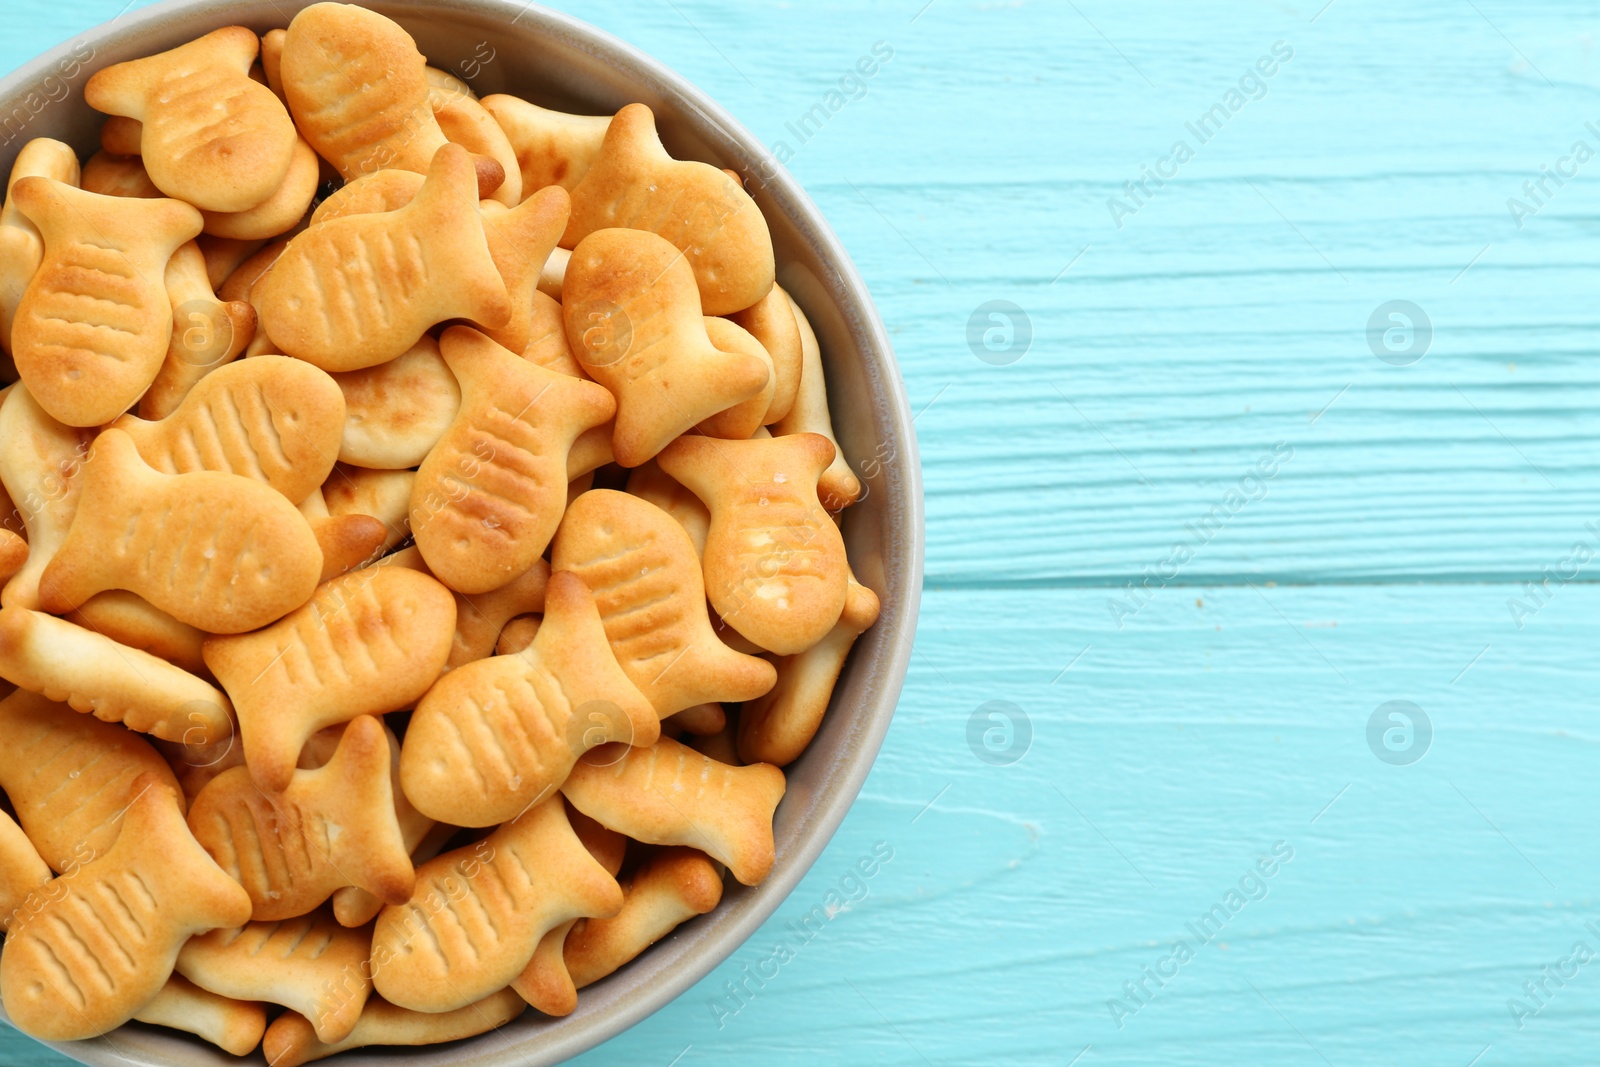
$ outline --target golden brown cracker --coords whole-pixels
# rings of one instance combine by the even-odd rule
[[[29,283],[43,261],[44,243],[38,228],[21,209],[12,193],[17,182],[27,176],[42,176],[70,185],[80,185],[81,178],[78,157],[71,147],[53,139],[37,138],[26,142],[19,151],[7,182],[4,205],[0,207],[0,349],[11,353],[11,336],[15,314]]]
[[[514,152],[525,196],[549,186],[561,186],[571,193],[597,159],[612,117],[574,115],[545,109],[515,96],[496,94],[482,98],[481,104],[499,124]]]
[[[601,747],[578,761],[561,790],[577,809],[608,827],[642,843],[691,846],[726,864],[741,884],[757,885],[769,874],[775,855],[771,817],[786,788],[782,770],[763,764],[733,768],[664,737],[648,748]]]
[[[564,947],[568,935],[575,925],[586,922],[578,917],[551,928],[541,939],[533,957],[511,986],[529,1004],[547,1015],[558,1017],[570,1014],[577,1006],[577,992],[564,960]],[[566,813],[574,831],[592,856],[615,878],[622,868],[628,845],[628,838],[604,827],[569,805]]]
[[[209,673],[201,654],[201,647],[206,635],[203,631],[180,622],[135,594],[120,590],[110,590],[96,595],[65,616],[65,620],[105,636],[122,645],[148,652],[193,674],[205,676]]]
[[[455,833],[455,827],[443,827],[417,810],[405,795],[401,785],[399,763],[400,741],[386,725],[385,731],[390,744],[390,772],[396,822],[400,829],[403,844],[412,858],[414,866],[434,857],[442,850],[447,838]],[[384,901],[368,890],[355,886],[345,886],[336,891],[332,898],[332,910],[337,921],[345,927],[359,927],[371,922],[383,907]],[[339,728],[331,728],[321,733],[328,733]]]
[[[352,1049],[374,1046],[425,1046],[469,1038],[495,1030],[515,1019],[526,1010],[527,1004],[509,988],[453,1011],[437,1013],[412,1011],[394,1006],[377,997],[370,999],[351,1036],[332,1046],[318,1041],[311,1023],[293,1011],[277,1018],[268,1029],[262,1044],[269,1067],[296,1067]]]
[[[622,108],[609,123],[600,153],[572,193],[572,215],[561,244],[571,249],[593,232],[610,226],[651,230],[683,252],[699,291],[704,315],[726,315],[751,306],[768,294],[774,279],[774,257],[768,226],[758,207],[738,182],[703,162],[673,160],[661,144],[650,108],[635,102]]]
[[[6,965],[0,969],[0,993],[12,1024],[43,1041],[94,1038],[124,1023],[157,996],[169,978],[179,950],[192,934],[245,922],[251,909],[246,893],[211,860],[188,831],[173,787],[142,776],[133,784],[122,831],[109,851],[33,894],[6,937]]]
[[[426,334],[413,347],[395,359],[374,367],[332,375],[345,398],[345,424],[339,447],[340,461],[369,469],[392,470],[412,468],[422,463],[453,421],[461,404],[461,388],[441,355],[438,342]]]
[[[689,919],[713,910],[722,898],[723,884],[720,866],[692,848],[674,847],[656,850],[623,885],[624,907],[615,917],[579,920],[567,937],[564,948],[564,961],[575,987],[580,990],[617,970]]]
[[[481,223],[472,161],[459,146],[441,147],[415,200],[394,212],[346,216],[309,228],[297,236],[259,283],[254,295],[267,335],[286,352],[330,371],[350,371],[383,363],[404,353],[434,324],[461,317],[491,328],[504,324],[511,312],[506,289],[492,258]]]
[[[856,582],[852,576],[843,613],[831,632],[810,649],[777,661],[778,682],[771,692],[744,705],[739,721],[738,752],[745,762],[766,762],[782,768],[800,756],[812,740],[827,710],[836,683],[856,639],[876,621],[879,613],[879,599],[870,589]]]
[[[143,122],[139,151],[154,183],[169,196],[210,211],[241,212],[255,207],[275,194],[289,173],[297,134],[285,106],[266,87],[249,79],[249,71],[259,49],[259,40],[251,30],[237,26],[223,28],[164,53],[107,67],[97,72],[85,85],[85,100],[98,110]]]
[[[209,683],[160,658],[54,616],[15,607],[0,609],[0,676],[26,689],[66,703],[76,710],[168,740],[201,742],[229,735],[233,728],[232,708],[226,696]]]
[[[564,511],[567,488],[567,452],[579,434],[611,417],[615,406],[611,395],[596,384],[557,374],[525,361],[471,328],[451,327],[440,341],[443,355],[462,388],[462,404],[455,421],[419,469],[411,500],[411,530],[431,571],[454,590],[471,595],[494,589],[523,573],[542,555]]]
[[[175,973],[154,999],[133,1015],[134,1021],[180,1030],[198,1036],[234,1056],[246,1056],[260,1045],[267,1023],[265,1006],[259,1003],[233,1000],[202,989]]]
[[[0,767],[0,783],[39,856],[56,872],[66,873],[108,852],[120,833],[133,782],[145,773],[176,788],[177,781],[157,751],[142,737],[117,724],[100,721],[35,693],[19,689],[0,702],[0,732],[6,739],[6,760]]]
[[[374,931],[372,960],[377,990],[386,1001],[417,1010],[439,1012],[457,1009],[506,987],[526,967],[543,935],[551,928],[572,918],[615,914],[623,902],[616,880],[593,858],[570,827],[561,798],[553,797],[514,818],[476,845],[439,856],[419,869],[415,892],[407,903],[383,910]]]
[[[732,315],[731,320],[748,332],[770,356],[774,366],[774,391],[762,424],[770,425],[784,419],[792,409],[798,392],[804,361],[804,354],[799,326],[788,294],[776,283],[766,296],[753,305]]]
[[[403,790],[420,811],[440,821],[465,826],[489,826],[513,817],[560,786],[573,762],[588,748],[612,739],[648,744],[659,731],[654,709],[618,666],[608,644],[593,596],[577,576],[557,571],[546,586],[544,619],[534,644],[522,655],[493,657],[462,666],[440,679],[416,706],[401,752]]]
[[[233,768],[208,783],[190,807],[189,823],[197,840],[246,891],[252,903],[252,919],[268,921],[301,915],[323,903],[340,887],[355,884],[388,901],[404,901],[410,896],[414,872],[393,810],[390,743],[378,719],[364,715],[345,728],[332,760],[316,770],[293,770],[286,789],[264,792],[252,778],[252,767]]]
[[[171,415],[201,378],[238,358],[254,337],[256,326],[254,309],[245,301],[219,301],[209,282],[204,257],[197,243],[191,242],[177,249],[166,267],[164,282],[173,311],[173,328],[164,360],[152,383],[138,403],[138,418],[157,421]]]
[[[39,579],[42,607],[65,613],[106,589],[128,589],[183,622],[216,634],[241,633],[268,624],[309,599],[322,569],[321,552],[306,521],[284,497],[264,483],[232,474],[207,471],[170,475],[157,472],[140,458],[132,437],[120,429],[107,429],[97,438],[82,471],[80,506],[65,540]]]
[[[111,424],[132,437],[142,459],[163,474],[186,474],[203,470],[239,475],[270,486],[294,503],[301,501],[327,479],[339,454],[339,439],[344,431],[344,395],[332,378],[308,363],[274,358],[227,363],[199,380],[169,417],[151,423],[127,414]]]
[[[709,621],[699,558],[687,533],[671,516],[639,497],[603,488],[586,493],[569,506],[553,545],[552,566],[559,571],[571,571],[593,590],[607,638],[622,670],[653,705],[660,719],[708,701],[742,701],[756,698],[771,689],[776,677],[770,663],[731,651],[716,638]]]
[[[787,656],[816,644],[832,629],[844,607],[848,571],[842,536],[817,497],[816,483],[835,453],[832,445],[818,434],[799,434],[777,438],[725,441],[702,437],[682,437],[659,456],[661,468],[697,494],[712,513],[703,561],[708,597],[719,617],[761,648]]]
[[[390,18],[354,5],[319,2],[303,9],[292,20],[285,35],[279,65],[284,93],[298,129],[323,158],[331,162],[345,180],[386,168],[425,172],[446,139],[430,107],[424,59],[410,35]]]
[[[65,424],[94,427],[107,423],[136,403],[155,378],[169,345],[173,314],[164,284],[165,267],[176,249],[199,234],[200,213],[178,200],[127,199],[87,192],[50,178],[31,176],[15,183],[11,195],[44,237],[44,257],[22,297],[12,326],[11,351],[23,380],[43,408]]]
[[[356,570],[321,585],[309,601],[273,625],[253,633],[208,639],[204,649],[205,660],[238,707],[242,740],[253,778],[266,789],[285,789],[305,741],[321,729],[365,715],[377,715],[405,708],[427,691],[446,661],[455,625],[455,604],[446,588],[428,576],[396,567]]]
[[[330,375],[296,359],[242,359],[222,366],[200,379],[170,415],[154,422],[126,414],[111,424],[131,437],[145,463],[164,474],[177,475],[200,471],[227,472],[267,484],[296,504],[327,480],[337,457],[346,414],[343,393]]]
[[[862,486],[838,445],[832,426],[820,346],[812,326],[797,302],[790,297],[790,304],[801,336],[803,360],[801,375],[794,403],[789,413],[772,426],[774,435],[785,436],[803,433],[818,433],[835,445],[835,455],[819,481],[819,494],[825,507],[836,513],[861,497]]]
[[[191,939],[178,955],[176,971],[201,989],[237,1001],[280,1004],[311,1020],[320,1040],[335,1042],[346,1038],[354,1028],[372,990],[369,960],[371,945],[370,929],[350,930],[338,924],[322,909],[304,915],[272,921],[252,921],[240,927],[215,930]]]
[[[618,408],[613,446],[617,462],[628,468],[640,465],[703,419],[749,399],[766,389],[772,376],[768,365],[755,356],[718,350],[707,335],[691,268],[677,248],[658,236],[638,230],[602,229],[588,235],[574,251],[565,279],[563,302],[569,345],[585,371],[617,396]]]

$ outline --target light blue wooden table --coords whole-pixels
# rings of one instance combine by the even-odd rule
[[[907,0],[855,5],[704,0],[575,0],[568,9],[649,51],[711,92],[790,163],[855,256],[893,333],[917,418],[929,501],[927,593],[911,679],[876,770],[834,843],[771,925],[689,995],[581,1061],[587,1064],[1370,1064],[1519,1065],[1595,1063],[1599,1054],[1600,882],[1596,844],[1600,509],[1600,110],[1600,14],[1592,5],[1489,0],[1112,3],[1101,0]],[[722,994],[882,840],[894,856],[775,978],[741,1006]],[[11,0],[0,36],[0,68],[117,14],[124,0]],[[877,46],[893,56],[803,143],[789,128]],[[42,1067],[65,1062],[0,1033],[0,1064]],[[997,299],[1020,307],[1011,324],[973,312]]]

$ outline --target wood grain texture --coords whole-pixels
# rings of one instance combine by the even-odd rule
[[[1582,139],[1599,153],[1600,21],[1592,5],[1288,0],[1240,5],[966,0],[839,2],[584,0],[563,6],[658,57],[706,89],[788,161],[855,258],[893,335],[919,428],[928,498],[928,588],[910,682],[872,779],[831,846],[772,922],[694,990],[580,1063],[965,1064],[1560,1064],[1588,1062],[1600,1030],[1600,963],[1556,985],[1541,974],[1582,940],[1600,953],[1594,834],[1595,564],[1516,625],[1510,602],[1581,540],[1600,551],[1600,505],[1596,283],[1600,278],[1600,158],[1587,163],[1518,227],[1506,204]],[[0,67],[115,15],[123,0],[23,0],[0,40]],[[1142,975],[1279,840],[1295,854],[1163,987]],[[1404,699],[1425,708],[1436,734],[1420,763],[1391,767],[1367,748],[1366,721],[1383,702]],[[1366,331],[1375,308],[1397,298],[1421,305],[1435,329],[1426,357],[1404,368],[1375,358]],[[1031,347],[1009,366],[980,361],[966,337],[973,310],[993,299],[1019,304],[1032,327]],[[1034,731],[1026,757],[1006,767],[980,761],[967,741],[974,711],[994,699],[1020,707]],[[1187,128],[1280,40],[1294,55],[1203,145]],[[790,130],[879,41],[894,55],[803,144]],[[1184,138],[1195,155],[1117,227],[1106,204]],[[1231,512],[1227,496],[1280,441],[1288,456]],[[0,1062],[42,1067],[65,1061],[0,1034]],[[1118,1027],[1106,1002],[1142,978],[1154,994]],[[1518,1027],[1507,1000],[1538,1006],[1523,982],[1548,982],[1548,1005]],[[790,924],[830,913],[830,891],[844,903],[804,945]],[[869,880],[852,874],[880,840],[895,851]],[[762,987],[745,975],[766,967],[780,940],[794,953]],[[1142,606],[1125,589],[1164,576]],[[1226,511],[1202,543],[1189,527]],[[756,991],[726,1001],[729,981]]]

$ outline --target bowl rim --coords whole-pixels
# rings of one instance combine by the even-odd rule
[[[802,838],[758,889],[756,905],[725,917],[716,930],[717,952],[692,958],[664,981],[633,991],[633,997],[588,1028],[544,1035],[536,1049],[517,1042],[503,1062],[527,1064],[530,1051],[539,1062],[554,1062],[578,1055],[628,1030],[681,995],[723,963],[787,901],[833,839],[873,767],[902,691],[910,660],[922,590],[925,544],[923,488],[913,416],[891,343],[873,297],[844,246],[801,185],[758,139],[701,88],[633,45],[585,21],[539,4],[517,0],[357,0],[358,6],[435,18],[455,11],[531,27],[535,32],[556,37],[618,67],[628,77],[641,80],[746,160],[761,162],[760,173],[744,172],[753,192],[768,194],[814,252],[838,277],[820,279],[829,300],[837,305],[862,359],[871,363],[882,388],[871,398],[897,452],[886,487],[892,494],[884,524],[903,527],[884,534],[884,557],[892,546],[902,553],[894,563],[903,585],[884,601],[884,647],[874,678],[880,693],[862,730],[855,734],[856,752],[835,766],[825,800],[811,814]],[[240,16],[261,4],[235,0],[161,0],[85,30],[0,77],[0,101],[38,84],[78,58],[79,47],[154,32],[175,22],[217,27],[254,21]],[[157,1062],[129,1057],[101,1038],[90,1042],[42,1042],[71,1058],[104,1067]],[[490,1064],[503,1061],[471,1054],[477,1038],[444,1046],[462,1054],[450,1062]],[[303,0],[282,4],[264,0],[286,20],[310,2]],[[360,1054],[346,1053],[342,1062],[360,1063]],[[0,148],[10,150],[15,133]]]

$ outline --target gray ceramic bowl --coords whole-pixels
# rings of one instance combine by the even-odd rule
[[[434,65],[466,75],[480,94],[511,92],[552,107],[592,114],[609,113],[640,100],[654,109],[666,148],[675,155],[741,171],[768,221],[776,249],[779,282],[802,304],[822,340],[835,427],[843,449],[868,488],[865,499],[846,513],[845,533],[854,569],[883,599],[882,617],[857,645],[834,695],[832,709],[808,752],[788,769],[788,791],[776,817],[777,862],[767,882],[753,889],[732,885],[717,911],[690,922],[614,975],[584,991],[574,1015],[554,1020],[531,1011],[499,1031],[463,1043],[415,1050],[370,1050],[347,1053],[334,1062],[349,1065],[532,1067],[560,1062],[621,1032],[678,996],[733,952],[781,904],[829,842],[870,770],[893,713],[911,654],[922,577],[923,515],[917,449],[906,397],[886,334],[864,283],[814,204],[751,134],[693,85],[631,47],[568,16],[515,0],[372,0],[367,5],[404,24]],[[168,0],[92,30],[40,57],[0,81],[0,174],[8,173],[17,150],[28,138],[46,136],[69,142],[85,157],[97,147],[99,118],[82,100],[83,81],[101,67],[163,51],[223,25],[242,24],[261,32],[282,25],[310,0]],[[55,1046],[67,1055],[92,1065],[222,1065],[242,1062],[194,1039],[132,1024],[98,1040]]]

